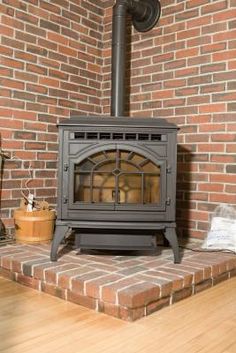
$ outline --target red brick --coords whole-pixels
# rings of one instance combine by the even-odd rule
[[[36,154],[34,152],[18,151],[15,153],[15,157],[16,157],[23,160],[35,160],[36,158]]]
[[[229,278],[231,278],[235,276],[236,276],[236,269],[234,269],[230,271],[229,274]]]
[[[35,289],[39,290],[41,285],[41,281],[32,277],[26,276],[18,273],[16,276],[16,281],[19,283],[32,288]]]
[[[12,109],[12,108],[15,109],[24,109],[25,105],[26,104],[22,101],[14,99],[2,98],[0,98],[0,106],[8,107]]]
[[[202,14],[211,13],[217,12],[218,11],[223,10],[227,8],[227,3],[225,1],[222,1],[208,5],[204,6],[202,9]]]
[[[11,6],[22,10],[25,11],[26,9],[26,4],[22,3],[21,1],[15,0],[17,1],[11,0],[7,0],[4,2]]]
[[[39,83],[42,85],[44,85],[48,87],[59,87],[60,83],[61,82],[57,79],[53,79],[48,77],[40,77],[39,79]]]
[[[31,140],[35,140],[36,138],[36,134],[33,132],[19,131],[15,131],[14,136],[16,139]]]
[[[128,286],[132,285],[137,284],[138,280],[137,279],[132,277],[128,277],[121,280],[117,281],[114,283],[104,285],[101,290],[101,298],[103,302],[116,303],[117,299],[118,292]]]
[[[81,295],[82,294],[75,293],[71,291],[68,291],[67,298],[67,300],[76,304],[77,304],[81,305],[90,309],[94,309],[95,310],[97,306],[97,299],[96,299]]]
[[[15,281],[16,279],[16,273],[12,272],[12,271],[5,269],[1,267],[0,268],[0,276],[1,276],[10,280]]]
[[[209,142],[209,137],[211,137],[207,134],[195,134],[197,135],[192,135],[186,136],[185,141],[186,143],[190,143],[193,144],[191,143],[204,142]]]
[[[225,124],[210,124],[206,123],[208,124],[203,124],[200,126],[199,127],[199,131],[202,132],[209,132],[224,131],[225,129]]]
[[[12,258],[12,271],[21,273],[23,270],[23,265],[28,261],[30,261],[35,260],[40,258],[40,255],[35,254],[31,252],[26,252],[21,254],[15,255]]]
[[[228,174],[224,174],[214,173],[216,174],[211,174],[210,177],[210,182],[217,182],[230,183],[234,183],[235,181],[235,176],[233,175]]]
[[[9,68],[3,67],[2,68],[1,66],[0,71],[1,76],[9,77],[13,77],[13,70]],[[1,47],[0,50],[1,52]]]
[[[58,52],[64,54],[68,56],[77,57],[77,50],[70,48],[69,48],[65,46],[59,45],[58,51],[60,51]],[[100,66],[97,66],[97,70],[94,71],[99,72],[100,72],[99,67]],[[93,67],[88,67],[92,72],[94,70],[91,70],[92,68]]]
[[[235,156],[234,156],[227,154],[218,154],[220,155],[216,154],[217,155],[212,154],[211,157],[211,161],[217,163],[234,163],[235,161]]]
[[[187,287],[191,286],[191,285],[193,281],[193,274],[192,276],[191,272],[185,273],[187,272],[180,270],[177,264],[175,267],[176,268],[170,268],[172,267],[167,265],[166,267],[159,267],[158,270],[159,271],[163,272],[163,274],[165,273],[169,275],[175,275],[178,277],[183,279],[183,287]]]
[[[24,127],[26,130],[41,131],[46,131],[47,127],[46,124],[40,123],[41,122],[36,122],[28,121],[30,122],[26,122],[24,123]]]
[[[173,304],[192,295],[192,293],[193,295],[192,290],[193,292],[192,287],[188,287],[190,288],[185,288],[180,291],[176,292],[173,293],[172,298],[172,302]]]
[[[120,307],[119,314],[119,318],[123,320],[130,321],[132,322],[145,316],[145,307],[138,308],[134,308]]]
[[[65,37],[57,33],[52,32],[48,32],[48,37],[47,35],[48,40],[49,40],[55,43],[58,43],[68,46],[69,42],[68,38]]]
[[[16,60],[3,57],[2,57],[0,61],[0,63],[1,65],[13,68],[23,69],[24,65],[22,62]]]
[[[235,9],[229,9],[229,10],[217,12],[217,13],[213,15],[213,22],[216,23],[222,21],[226,21],[230,19],[235,19],[236,13]]]
[[[31,34],[27,33],[25,33],[22,31],[16,31],[15,33],[15,37],[18,41],[23,42],[27,42],[31,43],[36,44],[37,40],[35,36]]]
[[[12,264],[12,257],[10,256],[5,256],[1,258],[1,265],[4,269],[11,270]]]
[[[229,132],[227,133],[219,133],[212,135],[211,139],[213,143],[214,142],[236,142],[236,135],[234,134],[230,134]]]
[[[47,112],[48,110],[47,105],[35,103],[27,102],[26,105],[26,109],[31,110],[38,112]]]
[[[71,291],[75,293],[84,294],[85,292],[85,285],[87,281],[94,279],[96,279],[105,275],[106,275],[106,272],[93,270],[93,271],[83,274],[79,275],[72,279],[71,284]]]
[[[57,13],[57,14],[61,12],[61,11],[60,7],[49,3],[45,1],[41,1],[41,5],[43,9],[45,9],[50,12]]]
[[[149,268],[147,269],[155,268],[159,266],[160,266],[170,263],[170,261],[166,259],[162,259],[158,258],[154,259],[149,257],[146,258],[148,259],[143,261],[145,261],[145,267]]]
[[[31,94],[32,93],[23,92],[15,91],[15,89],[12,93],[13,98],[22,99],[20,100],[29,101],[33,101],[33,103],[36,99],[35,95]]]
[[[229,193],[233,193],[236,194],[236,185],[226,185],[225,188],[225,192]]]
[[[66,290],[64,289],[59,288],[59,287],[52,284],[42,282],[41,289],[42,291],[46,293],[60,298],[65,300],[67,296]]]
[[[199,185],[199,191],[214,192],[223,192],[224,186],[222,184],[212,183],[204,183]]]
[[[227,144],[226,148],[226,152],[231,153],[232,153],[236,152],[236,144],[229,144],[231,143]]]
[[[234,30],[227,32],[227,31],[223,33],[219,32],[219,33],[214,34],[213,39],[214,42],[225,40],[231,40],[235,39],[235,36],[236,30]]]
[[[63,272],[68,270],[72,270],[78,267],[75,264],[65,263],[61,265],[53,268],[48,269],[45,269],[45,280],[47,283],[58,284],[58,279],[60,274],[63,274]]]
[[[16,80],[3,78],[0,81],[0,83],[1,85],[9,88],[20,89],[24,89],[24,83]]]
[[[34,266],[33,273],[34,278],[39,279],[45,281],[45,271],[48,270],[55,268],[53,267],[57,267],[61,266],[61,263],[59,262],[54,262],[52,263],[48,258],[48,263],[42,265],[42,264]]]
[[[177,59],[190,57],[194,57],[198,55],[199,51],[199,49],[197,48],[189,48],[191,49],[187,49],[179,51],[176,53],[176,57]]]
[[[232,61],[228,63],[229,69],[230,70],[235,70],[236,68],[236,61]]]
[[[188,97],[187,100],[187,104],[191,105],[198,104],[196,105],[200,104],[204,104],[209,103],[211,98],[210,99],[210,95],[206,95],[204,96],[200,96]]]
[[[192,283],[194,283],[195,284],[200,282],[203,281],[204,277],[203,269],[200,269],[196,267],[192,266],[185,265],[179,264],[172,264],[165,267],[169,267],[173,269],[174,268],[176,268],[182,270],[182,274],[185,275],[184,272],[186,272],[186,274],[192,274],[193,278]],[[191,284],[190,281],[189,284]]]
[[[60,65],[60,63],[54,60],[52,60],[48,58],[43,57],[39,57],[38,60],[39,64],[44,65],[46,67],[50,68],[59,69]],[[51,76],[51,74],[48,75]]]
[[[212,202],[216,203],[220,203],[235,204],[236,200],[236,195],[226,194],[211,194],[210,197],[209,201]]]
[[[68,270],[64,272],[60,273],[58,273],[58,286],[65,289],[71,289],[71,283],[73,278],[77,276],[82,275],[89,272],[92,272],[92,267],[82,267],[78,265],[77,267],[71,270]]]
[[[198,146],[198,151],[201,152],[224,152],[225,148],[224,149],[224,144],[215,143],[213,144],[202,144]]]
[[[169,80],[165,82],[164,83],[164,88],[175,88],[182,87],[186,86],[186,80],[184,79],[172,79],[174,80]],[[197,93],[197,89],[195,88],[181,88],[183,89],[178,89],[178,91],[176,91],[176,95],[179,96],[186,95],[190,94]]]
[[[20,30],[24,29],[24,24],[22,22],[8,16],[2,15],[1,20],[2,24],[4,24],[13,28],[22,29]]]
[[[98,311],[108,315],[113,316],[119,318],[120,318],[120,307],[116,305],[110,303],[106,303],[100,302],[98,304]]]
[[[12,56],[13,54],[13,49],[2,45],[0,45],[0,51],[1,55]],[[3,68],[0,69],[3,70]]]
[[[9,46],[9,47],[14,49],[15,51],[15,49],[24,50],[24,43],[23,43],[16,39],[15,41],[15,39],[11,39],[7,37],[2,36],[2,37],[1,41],[2,45]]]
[[[158,267],[157,270],[148,271],[143,274],[138,275],[137,278],[138,279],[142,281],[145,281],[153,283],[159,286],[160,288],[160,298],[162,298],[169,297],[172,291],[173,285],[173,281],[162,276],[164,275],[159,272],[158,271]],[[176,286],[176,282],[175,285],[173,286]]]
[[[90,297],[96,298],[100,298],[100,292],[102,289],[104,285],[108,284],[108,283],[112,285],[113,283],[122,278],[123,277],[117,274],[109,274],[111,275],[106,275],[100,278],[87,281],[85,284],[85,294],[89,296]]]
[[[223,273],[218,276],[214,278],[213,279],[213,285],[215,285],[222,282],[223,281],[224,281],[230,278],[230,274],[227,272],[228,273]]]
[[[147,305],[146,310],[146,315],[149,315],[169,305],[170,305],[170,299],[171,298],[167,297],[158,300]]]
[[[0,96],[5,97],[11,97],[11,93],[10,89],[2,89],[0,92]]]
[[[134,308],[141,307],[148,304],[149,303],[158,299],[160,294],[160,290],[159,286],[156,285],[151,283],[145,282],[143,282],[138,284],[129,286],[125,289],[119,291],[118,294],[118,301],[119,305],[131,308]]]
[[[194,294],[198,293],[202,291],[211,287],[212,287],[213,283],[212,285],[212,279],[207,279],[209,280],[206,280],[194,286]]]

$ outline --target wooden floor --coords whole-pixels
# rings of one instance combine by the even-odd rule
[[[223,282],[214,287],[153,314],[138,321],[130,323],[99,313],[90,310],[20,285],[14,282],[0,278],[0,352],[13,353],[95,353],[149,353],[153,352],[164,353],[236,353],[236,278]]]

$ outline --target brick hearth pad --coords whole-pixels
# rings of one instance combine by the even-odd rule
[[[15,244],[5,246],[0,248],[0,275],[33,288],[106,314],[125,320],[133,321],[199,292],[231,277],[236,274],[236,256],[233,254],[216,252],[212,253],[206,252],[195,252],[188,250],[183,250],[181,264],[174,264],[172,250],[163,248],[156,254],[150,255],[137,253],[121,254],[98,252],[83,253],[67,248],[62,248],[58,262],[51,262],[49,258],[50,245],[25,245]]]

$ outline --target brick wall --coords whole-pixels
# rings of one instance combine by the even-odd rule
[[[200,238],[204,236],[209,225],[210,215],[219,203],[236,204],[236,59],[236,0],[219,1],[199,0],[180,1],[176,0],[162,0],[162,14],[157,27],[146,33],[138,33],[133,29],[131,37],[132,42],[130,58],[130,86],[127,90],[131,92],[130,101],[130,115],[141,115],[165,118],[179,126],[177,207],[178,230],[180,234]],[[110,50],[111,9],[109,5],[105,10],[104,25],[104,62],[103,105],[105,114],[109,112],[110,76]]]
[[[29,175],[28,166],[32,165],[32,174],[33,180],[27,185],[38,200],[44,199],[54,206],[56,200],[57,174],[57,152],[58,148],[56,123],[62,118],[68,117],[72,114],[78,114],[83,115],[100,113],[101,84],[102,78],[101,74],[102,62],[101,48],[102,26],[102,1],[58,0],[45,1],[39,0],[2,0],[0,6],[0,131],[1,147],[10,154],[11,160],[6,160],[4,167],[1,195],[1,215],[5,228],[11,229],[13,225],[12,214],[14,208],[18,207],[21,196],[21,189],[25,190],[25,183]]]
[[[130,115],[156,116],[165,118],[179,125],[177,214],[179,234],[202,238],[207,230],[211,213],[220,202],[236,205],[236,134],[236,105],[235,101],[236,75],[236,0],[219,1],[199,0],[180,1],[176,0],[162,0],[162,14],[158,25],[150,32],[138,33],[134,30],[127,30],[132,44],[128,49],[128,65],[127,86]],[[20,190],[24,185],[28,173],[25,168],[32,160],[34,180],[29,186],[35,190],[36,196],[55,204],[56,185],[57,135],[56,122],[63,117],[69,117],[70,113],[87,114],[110,114],[110,92],[111,18],[114,1],[106,0],[101,1],[63,0],[44,1],[36,0],[23,1],[3,0],[0,6],[1,18],[1,61],[0,65],[1,77],[0,119],[2,147],[25,162],[13,160],[5,164],[2,194],[2,212],[6,228],[12,225],[11,212],[19,204]]]

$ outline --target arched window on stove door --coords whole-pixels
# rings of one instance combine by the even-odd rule
[[[120,149],[109,149],[91,155],[75,165],[74,172],[74,202],[99,204],[100,203],[131,204],[160,204],[160,184],[161,166],[154,163],[148,158],[136,152]]]

